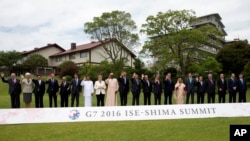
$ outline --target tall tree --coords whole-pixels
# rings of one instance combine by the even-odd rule
[[[142,53],[149,53],[154,57],[158,58],[157,64],[159,68],[174,67],[180,71],[181,75],[185,75],[187,68],[191,62],[201,61],[212,55],[208,52],[202,51],[203,46],[217,47],[223,39],[220,32],[213,26],[209,25],[205,25],[198,28],[191,28],[191,23],[196,19],[194,11],[189,10],[175,11],[170,10],[164,13],[160,12],[155,16],[147,16],[146,23],[142,25],[141,32],[146,34],[150,37],[148,41],[146,41],[141,52]]]
[[[137,28],[135,23],[131,18],[131,14],[124,11],[112,11],[111,13],[107,12],[103,13],[100,17],[94,17],[92,22],[86,22],[84,25],[84,32],[90,35],[92,39],[99,40],[97,41],[105,42],[106,39],[115,39],[119,42],[114,42],[110,44],[104,46],[103,48],[105,52],[108,56],[106,59],[111,59],[111,60],[114,64],[116,60],[119,60],[126,57],[122,51],[122,45],[123,45],[131,49],[137,45],[139,39],[138,34],[134,33],[134,32]]]
[[[238,74],[242,72],[244,70],[244,66],[250,61],[250,46],[247,41],[235,41],[231,43],[224,46],[218,53],[216,57],[217,61],[221,63],[223,67],[223,71],[226,72],[230,73],[231,72]]]
[[[65,61],[63,62],[58,66],[61,70],[60,76],[62,77],[63,76],[69,76],[73,77],[75,73],[78,73],[79,69],[79,68],[74,62],[70,61]]]
[[[10,51],[4,52],[3,50],[0,54],[0,65],[6,67],[9,71],[13,71],[12,70],[15,65],[17,65],[18,62],[22,57],[21,53],[14,50],[15,51]]]
[[[27,58],[22,64],[22,68],[23,67],[26,69],[36,69],[38,67],[44,67],[48,66],[48,60],[46,58],[39,54],[35,54],[33,55],[32,55],[28,57]]]

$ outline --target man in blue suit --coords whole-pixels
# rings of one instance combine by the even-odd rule
[[[245,79],[243,78],[243,74],[239,74],[238,86],[239,96],[239,102],[246,102],[246,98],[247,84]]]
[[[191,103],[194,104],[194,96],[195,90],[196,80],[192,77],[192,73],[189,73],[188,76],[188,78],[186,78],[185,83],[187,91],[186,102],[186,104],[189,104],[189,99],[191,95]]]
[[[79,107],[79,98],[82,88],[81,84],[81,80],[78,78],[78,74],[74,74],[74,77],[71,81],[70,85],[72,86],[71,91],[71,107],[74,107],[74,102],[76,99],[76,107]]]
[[[164,104],[166,105],[167,103],[171,105],[172,103],[172,97],[174,89],[174,82],[171,78],[171,73],[167,73],[164,82],[163,80],[164,86]]]
[[[232,72],[231,77],[228,81],[229,96],[229,103],[233,103],[231,102],[235,103],[236,102],[236,98],[237,86],[238,86],[237,81],[235,78],[235,74],[233,73]]]

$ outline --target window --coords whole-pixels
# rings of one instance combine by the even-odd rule
[[[62,57],[56,57],[55,60],[55,62],[61,62],[62,61]]]
[[[85,52],[80,52],[80,58],[84,58],[88,57],[88,53],[90,52],[87,51],[83,51]]]
[[[69,55],[69,60],[71,60],[75,59],[75,53]]]

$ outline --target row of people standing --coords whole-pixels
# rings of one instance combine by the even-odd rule
[[[207,103],[215,103],[216,89],[216,85],[217,87],[218,91],[218,103],[225,103],[226,101],[226,95],[228,90],[229,96],[229,103],[235,103],[236,101],[237,93],[239,93],[238,100],[238,102],[246,102],[246,98],[247,86],[246,80],[243,78],[243,74],[239,74],[239,79],[236,79],[234,73],[232,73],[230,78],[227,80],[222,72],[220,75],[220,77],[217,81],[213,78],[212,74],[208,74],[208,79],[204,81],[202,76],[198,77],[195,79],[193,78],[191,73],[189,73],[187,78],[185,82],[187,92],[186,99],[186,104],[190,103],[189,102],[190,97],[192,105],[194,102],[194,94],[197,93],[197,103],[204,103],[204,97],[207,92]]]
[[[141,86],[143,87],[142,90],[143,90],[144,98],[144,105],[151,105],[151,97],[152,91],[154,94],[154,104],[157,105],[161,105],[161,100],[162,90],[163,88],[160,80],[160,76],[161,75],[157,74],[154,81],[149,80],[149,79],[148,75],[146,75],[142,74],[140,80],[138,74],[134,73],[131,79],[131,83],[132,101],[132,105],[139,105],[139,101],[141,90]],[[126,106],[127,104],[127,96],[129,92],[130,88],[129,80],[126,75],[126,72],[123,71],[118,79],[119,85],[119,90],[120,96],[121,106]],[[171,74],[169,72],[166,76],[166,78],[163,82],[165,86],[164,89],[164,94],[165,98],[164,100],[164,104],[168,104],[166,103],[172,104],[172,96],[174,89],[174,83],[171,78]]]
[[[144,105],[151,105],[151,93],[155,94],[154,95],[154,105],[161,105],[161,97],[164,92],[164,105],[172,104],[172,96],[174,95],[177,104],[185,104],[183,103],[190,104],[188,103],[195,104],[195,92],[197,95],[197,104],[204,103],[205,95],[207,93],[207,103],[215,103],[216,89],[216,83],[218,90],[218,97],[219,103],[226,103],[226,96],[227,90],[229,93],[229,103],[235,103],[236,101],[237,93],[239,93],[238,102],[246,102],[246,95],[247,87],[246,80],[244,79],[242,74],[239,74],[239,79],[236,79],[234,73],[232,73],[230,78],[226,81],[224,74],[220,74],[220,77],[216,82],[213,78],[212,74],[208,74],[208,78],[204,81],[202,76],[194,78],[191,72],[183,83],[182,78],[178,78],[177,82],[175,84],[171,77],[171,73],[167,73],[163,81],[160,80],[160,76],[158,73],[155,77],[154,80],[150,81],[147,75],[142,74],[140,81],[138,75],[134,73],[132,79],[131,78],[132,86],[131,91],[133,96],[132,105],[139,105],[140,89],[140,82],[143,88],[142,88],[144,96]],[[126,76],[126,72],[122,72],[119,78],[119,90],[120,96],[121,106],[125,106],[127,103],[127,95],[129,91],[129,80]],[[184,97],[186,97],[185,102],[183,101]]]

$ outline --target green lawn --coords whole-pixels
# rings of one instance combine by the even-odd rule
[[[56,141],[60,140],[65,141],[70,141],[74,140],[77,141],[81,140],[92,141],[162,141],[194,141],[198,140],[203,141],[229,141],[229,124],[250,124],[250,117],[240,117],[238,118],[218,118],[196,119],[161,120],[143,121],[127,121],[105,122],[86,122],[64,123],[42,124],[34,124],[12,125],[0,125],[0,141]],[[10,99],[7,90],[8,86],[0,81],[0,108],[10,108]],[[44,98],[44,102],[46,107],[48,107],[48,95],[46,94]],[[129,93],[128,104],[131,105],[132,101],[131,102],[132,95]],[[81,94],[80,102],[80,106],[83,106],[83,98]],[[93,105],[96,106],[96,99],[94,96],[93,101]],[[141,93],[141,104],[143,104],[143,96]],[[21,95],[21,102],[22,108],[24,105]],[[248,103],[250,99],[250,95],[248,91]],[[32,105],[34,108],[34,97],[33,99]],[[60,97],[57,102],[60,103]],[[152,103],[153,101],[153,94],[152,96]],[[217,102],[217,96],[216,99]]]

